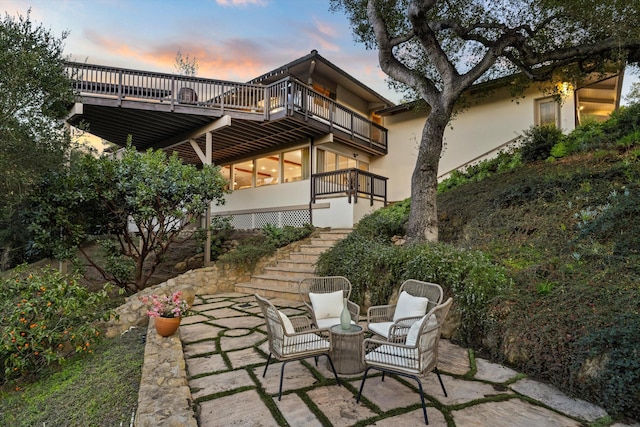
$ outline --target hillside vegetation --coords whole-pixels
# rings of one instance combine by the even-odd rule
[[[624,108],[605,123],[588,123],[566,136],[549,127],[526,130],[523,148],[457,174],[442,185],[438,200],[440,227],[440,244],[396,246],[391,240],[394,235],[404,235],[409,199],[365,217],[350,236],[321,257],[317,273],[346,275],[354,284],[354,297],[364,305],[385,302],[404,279],[415,278],[440,283],[453,298],[462,322],[453,338],[487,356],[606,408],[613,415],[640,418],[640,105]]]

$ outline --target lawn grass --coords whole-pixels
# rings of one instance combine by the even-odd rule
[[[110,339],[106,339],[97,346],[94,353],[73,358],[54,373],[42,377],[39,381],[19,384],[20,390],[15,389],[16,385],[5,386],[0,393],[0,426],[24,427],[41,426],[130,426],[132,415],[136,408],[144,353],[144,336],[147,328],[135,328],[120,336]]]

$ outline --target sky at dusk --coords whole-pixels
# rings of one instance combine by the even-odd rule
[[[201,77],[244,82],[305,55],[314,49],[327,59],[392,101],[397,102],[401,97],[389,90],[385,81],[385,76],[378,66],[376,52],[366,50],[363,45],[355,43],[346,15],[329,12],[329,0],[1,0],[1,10],[12,16],[25,15],[30,7],[32,21],[42,24],[58,37],[65,31],[70,32],[65,41],[65,52],[74,60],[87,63],[161,72],[175,73],[175,60],[177,51],[197,57],[199,68],[197,75]]]
[[[65,42],[65,53],[72,60],[94,64],[170,73],[176,73],[175,60],[177,51],[196,57],[199,65],[198,77],[244,82],[305,55],[314,49],[327,59],[393,102],[400,101],[401,96],[387,88],[384,75],[378,65],[376,52],[366,50],[364,45],[355,42],[347,19],[342,12],[329,12],[329,0],[0,0],[1,11],[15,17],[19,14],[25,16],[30,8],[32,21],[42,24],[58,37],[65,31],[69,32]],[[623,97],[632,81],[637,81],[638,77],[628,73],[624,80]]]

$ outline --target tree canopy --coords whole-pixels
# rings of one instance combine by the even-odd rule
[[[637,61],[640,44],[640,31],[636,24],[640,19],[640,3],[634,0],[562,0],[331,0],[331,10],[345,12],[350,20],[356,39],[372,49],[377,49],[380,68],[391,78],[391,84],[403,91],[407,99],[424,101],[431,109],[423,130],[416,166],[412,178],[412,202],[407,235],[412,240],[437,240],[437,172],[443,145],[443,134],[458,102],[467,90],[476,83],[516,73],[530,81],[574,81],[585,74],[602,71],[608,65],[628,60]]]
[[[144,288],[168,249],[192,221],[204,212],[211,201],[222,204],[227,183],[217,167],[206,165],[199,169],[192,165],[184,165],[176,154],[169,157],[162,151],[139,153],[130,145],[116,158],[105,155],[99,158],[89,154],[81,155],[77,161],[72,161],[68,171],[56,171],[46,176],[40,183],[31,200],[33,209],[30,215],[30,227],[35,237],[35,247],[58,259],[70,259],[79,251],[106,279],[132,293]],[[100,241],[103,250],[99,257],[87,250],[85,244],[93,240]]]
[[[26,196],[42,174],[61,167],[71,143],[68,134],[64,131],[62,118],[73,99],[72,82],[65,76],[62,53],[64,34],[58,39],[41,25],[34,24],[29,16],[14,18],[6,15],[0,22],[0,193],[0,247],[3,267],[24,260],[25,247],[28,237],[20,216]]]

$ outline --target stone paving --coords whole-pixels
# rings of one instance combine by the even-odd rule
[[[282,401],[277,400],[281,364],[272,360],[264,379],[262,375],[268,354],[266,326],[254,297],[246,294],[228,293],[197,296],[194,308],[196,315],[184,318],[180,330],[189,386],[195,406],[197,423],[201,427],[226,426],[362,426],[368,425],[396,427],[425,425],[417,387],[413,381],[400,377],[387,376],[383,383],[377,370],[367,378],[361,403],[355,403],[362,375],[340,375],[342,385],[338,387],[322,356],[316,366],[312,358],[299,362],[290,362],[286,365]],[[607,416],[603,409],[590,403],[572,398],[545,384],[531,380],[506,367],[476,358],[474,373],[468,351],[441,339],[439,368],[448,393],[445,398],[435,375],[430,373],[423,381],[427,402],[427,410],[430,426],[476,426],[509,427],[556,426],[587,426]],[[288,315],[304,314],[301,302],[273,298],[273,303]]]

